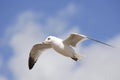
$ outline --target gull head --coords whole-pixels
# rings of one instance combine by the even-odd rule
[[[52,44],[54,42],[55,38],[54,36],[49,36],[42,42],[45,44]]]

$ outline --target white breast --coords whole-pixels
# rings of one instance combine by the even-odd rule
[[[72,57],[74,53],[74,52],[73,48],[67,45],[63,44],[63,42],[64,41],[60,40],[56,42],[52,45],[52,46],[55,51],[65,56]]]
[[[62,41],[58,41],[60,42],[57,42],[54,44],[52,46],[54,50],[60,53],[64,53],[64,43],[63,45]]]

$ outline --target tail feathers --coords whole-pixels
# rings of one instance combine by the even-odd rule
[[[78,54],[75,54],[73,58],[72,59],[76,61],[81,60],[84,58],[84,57]]]

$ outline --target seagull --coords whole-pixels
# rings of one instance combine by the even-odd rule
[[[57,37],[52,36],[48,36],[44,41],[38,44],[35,44],[32,48],[30,52],[29,57],[28,64],[29,70],[31,70],[38,59],[38,58],[42,52],[43,51],[47,49],[53,48],[55,51],[63,55],[64,56],[69,57],[75,61],[76,61],[80,60],[84,57],[76,53],[74,49],[72,48],[75,47],[77,43],[83,40],[88,40],[86,39],[92,40],[99,43],[112,47],[112,46],[108,44],[95,39],[89,37],[81,34],[73,33],[69,36],[69,37],[64,40],[61,39]]]

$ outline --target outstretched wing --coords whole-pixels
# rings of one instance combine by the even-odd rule
[[[51,48],[51,45],[42,43],[38,44],[35,44],[32,48],[30,52],[29,57],[28,63],[29,69],[32,69],[38,58],[43,50],[50,48]]]
[[[68,38],[63,41],[63,43],[65,43],[72,46],[76,46],[76,45],[79,41],[86,40],[87,39],[92,40],[99,43],[112,47],[114,47],[110,45],[101,41],[91,38],[87,36],[75,33],[74,33],[72,34],[68,37]]]
[[[76,46],[77,43],[82,40],[87,39],[87,36],[78,34],[76,33],[72,33],[74,34],[71,34],[68,38],[63,41],[63,43],[65,43],[72,46]]]

